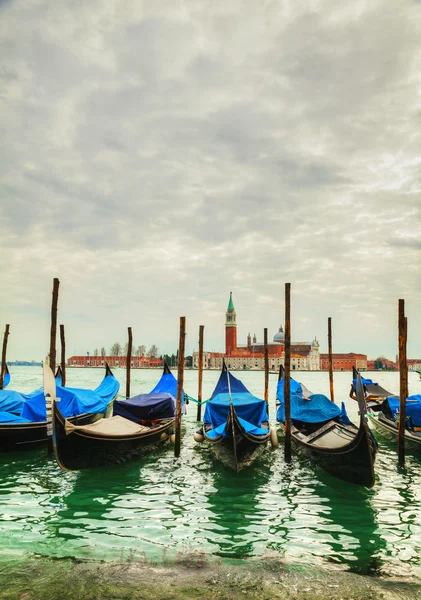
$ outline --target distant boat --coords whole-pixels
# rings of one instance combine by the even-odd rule
[[[251,464],[265,447],[271,438],[276,445],[276,432],[270,428],[266,402],[250,393],[242,382],[231,374],[224,363],[220,377],[211,397],[206,406],[202,427],[197,431],[194,437],[197,442],[205,441],[218,459],[227,466],[237,471]]]
[[[360,422],[358,427],[351,423],[346,413],[344,403],[341,409],[328,398],[321,394],[313,394],[297,381],[290,379],[291,424],[291,436],[296,445],[306,450],[307,454],[326,471],[343,480],[370,488],[375,484],[374,463],[378,445],[368,425],[366,414],[366,407],[360,374],[357,378],[357,394],[360,416]],[[278,409],[277,414],[277,420],[284,424],[285,418],[284,389],[284,370],[281,364],[279,374],[277,394]]]
[[[94,423],[78,425],[71,422],[62,415],[60,402],[53,401],[53,440],[54,452],[58,465],[65,470],[78,470],[123,462],[138,456],[144,451],[145,447],[165,442],[174,433],[177,381],[166,364],[162,375],[158,383],[150,393],[138,395],[126,400],[118,400],[114,404],[112,417],[98,420]]]
[[[45,444],[47,440],[46,408],[43,387],[29,394],[25,394],[10,390],[0,390],[0,451],[6,451],[28,449],[40,444]],[[98,418],[98,413],[106,414],[107,410],[111,410],[112,402],[118,391],[120,385],[107,365],[104,379],[96,390],[61,387],[61,367],[57,369],[55,380],[63,411],[71,422],[78,424],[87,424]]]

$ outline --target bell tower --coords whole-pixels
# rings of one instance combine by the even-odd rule
[[[232,292],[230,292],[230,297],[228,307],[226,313],[225,333],[226,335],[226,344],[225,353],[229,355],[237,348],[237,333],[236,314],[232,298]]]

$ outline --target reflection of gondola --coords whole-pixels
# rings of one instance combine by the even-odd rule
[[[197,441],[206,440],[217,456],[223,463],[237,471],[246,466],[250,465],[257,455],[259,450],[264,448],[270,438],[271,434],[265,401],[256,397],[249,392],[242,382],[231,374],[224,363],[220,377],[211,397],[206,406],[202,428],[194,435]]]
[[[291,378],[291,430],[292,438],[296,444],[305,449],[312,459],[319,463],[321,467],[333,475],[349,482],[368,487],[374,486],[374,462],[377,449],[377,444],[368,426],[366,415],[365,401],[360,378],[357,383],[360,418],[359,428],[352,424],[347,416],[343,405],[342,410],[322,394],[312,394],[298,382]],[[279,405],[277,416],[278,421],[283,423],[285,419],[284,406],[284,383],[283,368],[281,364],[279,375],[277,398]]]
[[[326,487],[329,475],[320,473],[319,479],[322,485],[316,485],[314,492],[321,497],[328,495],[324,516],[328,521],[326,529],[328,533],[328,543],[332,550],[327,553],[327,559],[346,564],[350,571],[363,575],[381,575],[384,561],[382,554],[387,545],[386,540],[380,535],[375,510],[373,506],[374,490],[369,491],[357,486],[349,486],[345,488],[340,485]],[[322,524],[319,529],[324,529]]]
[[[53,441],[55,456],[60,467],[67,470],[76,470],[113,464],[128,460],[142,453],[144,447],[166,441],[173,432],[174,428],[175,398],[177,382],[166,364],[160,380],[151,393],[136,396],[124,401],[115,401],[113,415],[110,419],[101,419],[90,425],[75,425],[63,417],[60,403],[53,402]]]
[[[381,403],[389,396],[393,396],[394,394],[388,391],[372,380],[361,377],[368,412],[375,412],[381,410]],[[358,374],[358,370],[353,366],[353,379],[350,392],[350,398],[357,400],[356,391],[356,382]]]
[[[0,395],[0,451],[27,449],[46,442],[47,438],[47,428],[45,403],[43,387],[29,394],[24,394],[11,390],[1,390]],[[57,368],[56,381],[58,394],[63,400],[63,409],[67,417],[75,424],[86,424],[91,422],[96,418],[95,414],[99,412],[106,413],[108,407],[118,392],[119,384],[107,365],[104,379],[95,391],[61,386],[61,368]]]
[[[211,525],[206,527],[206,531],[209,538],[216,547],[212,552],[219,556],[241,559],[266,551],[268,539],[266,527],[261,525],[261,521],[267,519],[266,506],[259,506],[259,495],[263,493],[271,477],[271,466],[266,459],[267,454],[264,459],[252,469],[243,469],[235,478],[235,485],[233,485],[232,475],[227,469],[214,470],[212,478],[212,492],[207,495],[207,510],[209,514],[208,520]]]

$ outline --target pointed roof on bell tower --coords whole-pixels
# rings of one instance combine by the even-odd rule
[[[230,297],[228,306],[228,310],[235,310],[234,307],[234,306],[232,298],[232,292],[230,292]]]

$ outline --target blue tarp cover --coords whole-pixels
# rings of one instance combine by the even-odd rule
[[[9,371],[4,374],[3,383],[3,389],[7,387],[9,385],[11,378]]]
[[[142,394],[129,399],[116,401],[113,408],[113,414],[122,416],[136,422],[140,423],[144,420],[157,420],[167,418],[172,418],[174,415],[176,402],[174,396],[168,393],[160,393],[158,394]]]
[[[29,401],[32,402],[45,402],[43,392],[43,388],[40,388],[28,394],[18,392],[14,390],[0,390],[0,411],[21,415],[24,404]],[[62,379],[60,378],[55,378],[56,385],[61,385]]]
[[[141,394],[126,400],[115,401],[113,409],[113,414],[122,416],[136,422],[158,420],[173,417],[175,412],[177,388],[177,380],[171,372],[167,371],[168,367],[164,367],[164,372],[157,384],[149,394]],[[183,391],[182,400],[182,411],[185,415],[184,395]]]
[[[19,416],[8,412],[2,411],[0,411],[0,423],[14,424],[15,423],[24,423],[31,422]]]
[[[297,420],[308,423],[320,423],[341,416],[341,409],[323,394],[313,394],[304,399],[302,387],[300,383],[291,378],[290,385],[291,419]],[[284,387],[284,379],[278,382],[277,391],[277,399],[280,404],[277,413],[277,420],[283,423],[285,422]]]
[[[405,408],[406,417],[410,417],[414,426],[419,427],[421,426],[421,394],[416,395],[408,396],[406,403],[406,410]],[[398,397],[388,397],[386,400],[394,418],[399,411],[400,405],[400,401]]]
[[[41,388],[27,394],[22,393],[12,390],[0,390],[0,411],[11,413],[18,415],[20,415],[24,404],[29,400],[35,397],[39,396],[44,399],[43,393],[43,389]]]
[[[171,394],[175,399],[177,394],[177,380],[171,372],[164,372],[157,384],[151,391],[150,394],[159,394],[164,393]],[[183,391],[182,401],[184,402],[184,393]]]
[[[97,413],[105,413],[107,406],[113,399],[119,390],[120,384],[113,375],[108,375],[103,380],[99,386],[94,390],[57,386],[56,395],[60,400],[58,406],[61,413],[65,418],[86,413],[94,414]],[[39,394],[26,400],[22,408],[20,416],[32,422],[42,422],[46,420],[45,398],[42,389]]]
[[[225,431],[229,412],[230,400],[228,389],[228,377],[230,378],[231,394],[233,404],[237,416],[241,425],[246,433],[252,433],[256,435],[267,435],[268,430],[260,427],[263,422],[268,421],[267,409],[265,401],[256,397],[249,392],[242,382],[235,378],[232,374],[224,370],[221,374],[211,398],[207,404],[203,420],[205,424],[212,424],[212,431],[207,431],[207,435],[214,438],[228,435]]]
[[[362,377],[361,378],[362,384],[364,385],[371,384],[378,385],[378,383],[373,381],[372,379],[366,379]],[[356,379],[353,379],[353,382],[352,382],[354,390],[356,390]]]

